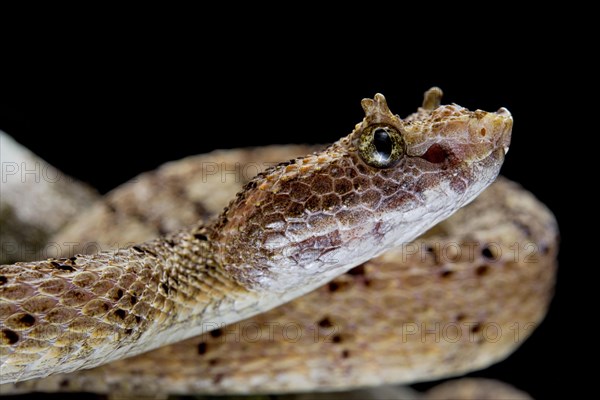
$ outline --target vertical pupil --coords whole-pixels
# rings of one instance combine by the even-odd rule
[[[381,128],[374,130],[373,137],[373,143],[379,155],[386,159],[389,158],[392,152],[392,140],[389,135],[387,131]]]

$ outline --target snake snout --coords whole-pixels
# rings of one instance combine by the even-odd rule
[[[484,143],[488,150],[494,152],[498,150],[502,150],[504,155],[508,152],[511,140],[511,136],[513,123],[513,119],[511,114],[506,108],[502,107],[495,112],[485,113],[484,117],[475,120],[473,125],[470,126],[470,134],[475,143],[479,144]]]
[[[494,114],[497,122],[496,123],[498,127],[498,131],[497,148],[502,148],[504,151],[505,156],[509,149],[510,144],[511,140],[513,121],[512,115],[508,109],[502,107]]]

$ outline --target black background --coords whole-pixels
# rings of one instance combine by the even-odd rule
[[[175,48],[163,45],[159,53],[150,44],[141,49],[133,42],[118,50],[66,55],[57,65],[43,57],[25,79],[8,74],[2,78],[3,95],[0,105],[0,128],[55,166],[105,192],[141,172],[155,168],[166,161],[215,149],[281,143],[327,143],[349,133],[363,115],[359,100],[379,92],[385,94],[392,111],[403,116],[413,112],[421,102],[423,92],[434,84],[445,90],[444,102],[453,102],[472,109],[495,110],[504,105],[514,116],[513,142],[502,172],[534,193],[556,214],[561,232],[560,266],[555,298],[547,318],[528,341],[505,361],[470,375],[490,377],[512,383],[537,398],[546,398],[582,387],[571,378],[580,366],[575,357],[586,351],[583,343],[593,339],[573,310],[581,309],[579,282],[583,265],[579,260],[580,236],[575,217],[570,214],[576,187],[563,171],[578,168],[577,158],[586,154],[585,144],[574,151],[569,144],[579,133],[573,123],[579,113],[580,97],[574,93],[576,76],[551,68],[553,55],[533,46],[525,57],[517,58],[505,47],[495,47],[493,52],[478,56],[464,52],[450,62],[432,52],[419,56],[406,51],[373,52],[357,49],[346,54],[336,51],[335,43],[330,43],[327,55],[313,54],[310,48],[294,49],[274,46],[262,53],[250,41],[234,48],[202,46]]]

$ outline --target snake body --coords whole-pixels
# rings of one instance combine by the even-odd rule
[[[426,93],[424,105],[417,113],[403,120],[390,113],[381,94],[363,102],[366,116],[353,133],[320,152],[275,166],[250,181],[216,220],[207,224],[199,224],[145,243],[116,251],[0,267],[1,285],[0,333],[2,382],[12,382],[91,367],[202,333],[206,328],[234,322],[265,311],[315,288],[392,247],[409,241],[469,202],[496,178],[508,144],[513,120],[504,108],[495,113],[472,112],[455,105],[439,106],[439,89]]]
[[[482,368],[504,358],[529,337],[544,316],[551,298],[556,267],[557,227],[552,214],[530,194],[516,184],[501,178],[471,203],[415,241],[404,246],[408,256],[399,248],[391,250],[335,279],[328,284],[298,299],[247,320],[125,360],[118,361],[92,369],[0,386],[1,393],[70,391],[135,395],[221,393],[277,393],[293,391],[344,390],[359,387],[430,380]],[[68,228],[55,238],[58,244],[81,237],[91,239],[103,232],[102,248],[117,243],[142,240],[169,222],[177,226],[176,207],[162,208],[162,216],[147,212],[165,200],[152,200],[153,194],[161,193],[166,198],[181,196],[177,182],[186,182],[186,186],[223,186],[219,174],[211,174],[208,182],[203,179],[206,166],[223,165],[223,170],[232,171],[237,160],[256,164],[305,153],[306,147],[288,146],[220,152],[187,159],[165,166],[156,173],[146,175],[110,194],[106,201],[96,205],[89,215]],[[156,217],[143,231],[140,220],[145,215]],[[202,201],[203,191],[189,194],[191,200]],[[206,201],[205,206],[218,208],[218,204]]]

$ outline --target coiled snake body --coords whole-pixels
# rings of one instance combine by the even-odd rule
[[[127,249],[93,255],[0,267],[0,273],[5,279],[1,286],[2,382],[23,380],[90,367],[199,334],[209,326],[213,328],[257,314],[313,289],[390,248],[409,241],[468,202],[495,179],[508,146],[512,121],[507,111],[503,109],[496,113],[470,112],[458,106],[439,106],[439,90],[433,89],[427,93],[423,108],[403,121],[390,113],[382,96],[362,102],[367,117],[353,132],[322,152],[281,164],[251,180],[218,219],[207,225],[198,225]]]

